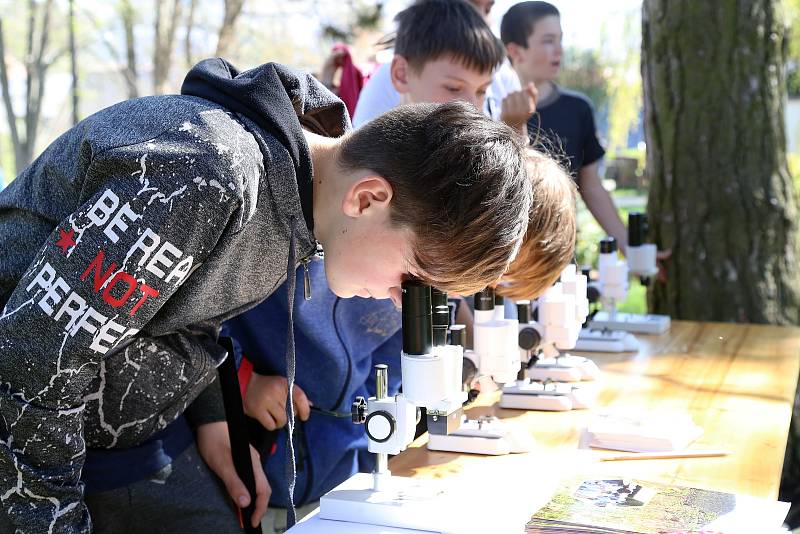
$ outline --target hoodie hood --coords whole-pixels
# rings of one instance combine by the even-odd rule
[[[189,71],[182,85],[181,94],[199,97],[217,103],[230,110],[245,116],[274,137],[287,149],[294,164],[303,214],[309,229],[313,232],[313,197],[312,182],[313,172],[310,150],[302,132],[302,128],[327,137],[339,137],[350,129],[350,122],[345,105],[325,87],[309,74],[275,63],[267,63],[250,70],[241,72],[229,62],[220,58],[212,58],[201,61]]]

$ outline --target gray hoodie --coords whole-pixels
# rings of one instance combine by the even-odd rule
[[[285,280],[292,231],[298,260],[316,252],[311,213],[311,159],[299,125],[329,136],[339,136],[350,126],[343,104],[311,77],[271,63],[241,74],[222,59],[205,60],[189,73],[182,95],[150,97],[123,102],[91,116],[61,136],[0,195],[0,469],[0,511],[21,532],[87,532],[92,528],[79,479],[86,448],[117,448],[138,445],[186,410],[193,423],[222,419],[217,387],[208,387],[225,352],[216,344],[219,323],[261,302]]]

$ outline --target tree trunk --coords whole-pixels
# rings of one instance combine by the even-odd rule
[[[180,0],[173,0],[172,5],[172,9],[168,26],[164,22],[164,14],[162,10],[162,2],[159,0],[155,0],[156,6],[155,25],[154,29],[155,41],[153,66],[154,64],[153,80],[154,94],[163,94],[165,91],[172,59],[172,55],[174,47],[174,39],[181,12],[181,4]]]
[[[22,142],[17,124],[17,118],[10,95],[10,85],[8,77],[8,71],[5,59],[5,36],[3,32],[2,18],[0,18],[0,83],[2,86],[2,93],[5,113],[11,136],[12,144],[14,155],[14,163],[15,169],[19,168],[19,163],[21,159],[21,150]]]
[[[797,210],[795,191],[787,169],[783,107],[785,92],[783,59],[784,25],[779,0],[741,0],[737,2],[707,2],[660,0],[644,0],[642,22],[642,72],[644,88],[648,170],[651,182],[648,207],[652,234],[661,249],[672,249],[672,257],[667,264],[669,282],[656,285],[649,297],[654,311],[682,319],[796,324],[800,316],[800,281],[798,277],[796,232]]]
[[[26,56],[24,61],[26,72],[25,101],[25,113],[21,118],[25,128],[21,131],[16,121],[20,120],[15,111],[10,96],[10,87],[5,59],[5,37],[0,24],[0,85],[2,85],[3,97],[7,119],[11,133],[14,155],[15,172],[19,172],[32,161],[34,152],[44,95],[47,71],[59,55],[46,60],[45,56],[48,46],[50,16],[52,9],[52,0],[47,0],[42,8],[41,24],[37,25],[37,17],[39,9],[35,0],[28,0],[28,30],[26,38]]]
[[[215,54],[218,57],[225,57],[230,53],[230,49],[234,39],[235,22],[243,8],[244,0],[225,0],[225,13],[223,23],[220,29],[217,47]]]
[[[189,9],[187,17],[184,49],[185,57],[184,55],[187,70],[194,66],[194,61],[192,51],[192,32],[194,28],[194,22],[197,0],[190,0],[189,5]]]
[[[72,80],[71,94],[72,96],[72,125],[79,123],[79,100],[78,85],[77,62],[77,51],[75,41],[75,25],[74,0],[69,0],[69,44]]]
[[[119,7],[120,14],[123,24],[125,36],[126,56],[126,62],[123,72],[126,84],[128,98],[135,98],[139,96],[137,82],[138,78],[135,49],[134,20],[135,14],[129,0],[121,0]]]

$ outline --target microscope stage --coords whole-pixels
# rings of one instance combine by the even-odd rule
[[[639,342],[631,333],[619,330],[585,328],[582,329],[576,344],[574,350],[584,352],[604,352],[609,353],[636,352],[639,348]]]
[[[599,311],[590,322],[590,328],[597,329],[621,330],[632,333],[653,334],[661,334],[667,332],[670,326],[670,317],[665,315],[641,314],[633,314],[616,312],[612,318],[608,312]]]
[[[584,409],[593,407],[596,403],[597,389],[592,386],[576,385],[564,383],[553,383],[545,384],[527,381],[517,381],[516,383],[505,386],[499,403],[502,408],[545,411],[567,411],[575,409]]]
[[[457,431],[447,435],[429,434],[428,450],[468,453],[483,455],[501,455],[528,452],[534,447],[533,438],[523,429],[512,427],[493,417],[465,420]]]

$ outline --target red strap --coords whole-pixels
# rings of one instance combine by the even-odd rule
[[[253,364],[247,358],[243,356],[240,366],[238,370],[238,376],[241,395],[244,399],[248,385],[253,373]]]

